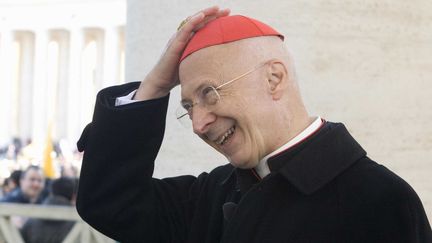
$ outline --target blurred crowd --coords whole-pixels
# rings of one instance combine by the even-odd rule
[[[0,193],[0,203],[11,203],[64,206],[74,207],[77,190],[80,159],[80,154],[73,152],[65,152],[65,146],[55,142],[51,153],[53,166],[55,170],[54,176],[50,174],[44,169],[43,156],[34,156],[38,153],[28,153],[33,151],[36,146],[29,141],[23,144],[14,138],[11,144],[0,149],[0,162],[1,172],[0,179],[2,183],[2,187]],[[51,220],[13,216],[11,219],[12,223],[20,230],[25,243],[42,242],[47,243],[62,242],[75,223],[74,221]]]

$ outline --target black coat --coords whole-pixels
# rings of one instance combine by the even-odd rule
[[[25,243],[61,243],[66,237],[76,222],[72,221],[46,219],[32,218],[26,222],[21,230],[21,233]],[[72,203],[67,199],[63,197],[59,196],[50,196],[42,203],[45,205],[66,206],[71,207]]]
[[[209,173],[204,173],[197,177],[183,176],[159,180],[152,178],[154,162],[163,138],[168,97],[114,107],[115,98],[126,94],[137,87],[138,83],[130,83],[125,85],[106,89],[99,93],[92,123],[86,127],[78,144],[80,150],[85,150],[77,203],[78,212],[89,224],[109,236],[122,242],[224,242],[241,243],[266,242],[432,242],[431,229],[420,200],[414,191],[406,182],[383,166],[369,159],[366,153],[341,124],[327,122],[318,132],[302,143],[269,159],[270,174],[260,181],[251,170],[234,169],[231,165],[220,166]]]
[[[4,197],[0,199],[0,203],[4,202],[7,203],[17,203],[28,204],[32,204],[29,197],[25,195],[21,188],[16,188]],[[41,194],[38,198],[34,203],[35,204],[41,204],[43,200],[42,193]]]

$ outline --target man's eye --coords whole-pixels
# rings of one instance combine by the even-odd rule
[[[205,97],[212,94],[214,92],[214,88],[210,86],[205,88],[202,90],[202,94],[204,98]]]
[[[213,105],[218,101],[219,97],[219,96],[215,88],[211,86],[207,87],[202,90],[202,99],[205,103],[205,104],[209,105]]]

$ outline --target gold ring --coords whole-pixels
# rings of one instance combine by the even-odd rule
[[[189,17],[185,19],[180,23],[180,24],[177,29],[178,32],[189,20],[191,18]]]

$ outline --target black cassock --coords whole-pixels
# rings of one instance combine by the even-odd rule
[[[115,98],[127,94],[138,87],[139,83],[130,83],[120,86],[107,88],[98,94],[93,120],[85,129],[78,144],[79,149],[85,151],[81,174],[77,204],[77,209],[82,218],[99,231],[121,242],[192,242],[196,243],[217,242],[232,243],[275,242],[432,242],[431,229],[421,202],[413,189],[403,180],[392,172],[368,158],[366,153],[348,132],[343,124],[327,122],[320,130],[303,142],[269,159],[270,174],[262,180],[258,179],[251,170],[236,169],[228,164],[197,176],[184,176],[162,179],[152,179],[154,162],[163,138],[168,97],[115,107]]]

